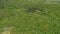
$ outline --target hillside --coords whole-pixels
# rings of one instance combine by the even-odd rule
[[[49,4],[45,2],[47,1],[41,0],[0,0],[0,34],[60,34],[60,7],[59,3],[57,4]],[[37,10],[36,11],[36,9],[37,9]]]

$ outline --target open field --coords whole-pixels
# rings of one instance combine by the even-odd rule
[[[44,1],[39,1],[37,0],[37,1],[36,0],[35,1],[34,0],[30,1],[30,0],[0,0],[0,34],[4,34],[4,33],[7,34],[7,33],[5,33],[6,32],[8,31],[9,32],[9,34],[60,34],[60,5],[59,4],[45,4],[45,2]],[[42,8],[43,9],[43,11],[36,11],[36,12],[33,12],[33,11],[32,12],[27,12],[26,10],[28,10],[29,8]],[[8,30],[6,30],[2,28],[10,28],[13,27],[12,29],[8,29]],[[33,12],[33,13],[32,12]],[[4,32],[4,33],[3,33]]]

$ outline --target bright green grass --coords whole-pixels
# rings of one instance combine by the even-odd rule
[[[13,4],[10,6],[10,4],[8,8],[8,4],[2,5],[5,6],[4,8],[0,9],[0,29],[2,29],[4,27],[9,27],[13,26],[15,28],[11,30],[11,33],[14,34],[60,34],[60,5],[56,4],[58,5],[56,5],[42,4],[40,6],[35,4],[36,6],[33,5],[31,6],[27,4],[27,6],[25,6],[26,4],[23,6],[25,7],[20,6],[19,5],[19,2],[17,3],[16,4],[18,4],[17,6],[18,6],[17,8],[14,4],[15,4],[15,3],[13,3],[11,2],[14,2],[14,0],[13,0],[9,3],[11,3]],[[27,13],[25,10],[26,8],[30,8],[31,7],[40,7],[44,8],[45,13],[44,11],[44,13],[40,12],[31,13]],[[13,8],[14,9],[11,8],[12,6]],[[16,8],[15,9],[15,7],[16,7]]]
[[[4,9],[3,8],[2,13],[4,15],[0,16],[1,17],[0,20],[0,28],[7,27],[9,27],[13,26],[14,28],[12,31],[13,34],[21,34],[19,33],[26,34],[37,34],[35,33],[40,34],[46,34],[44,33],[49,34],[58,34],[56,33],[60,34],[60,28],[59,30],[60,26],[59,23],[60,25],[60,20],[59,22],[60,18],[60,14],[59,16],[60,13],[58,12],[60,11],[56,12],[57,13],[59,14],[54,14],[56,13],[54,12],[55,13],[49,12],[51,13],[42,14],[37,12],[32,14],[33,13],[25,13],[27,12],[22,9]]]

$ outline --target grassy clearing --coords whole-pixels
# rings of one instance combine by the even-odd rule
[[[28,2],[29,1],[26,2],[25,0],[23,1],[18,0],[20,1],[11,0],[10,2],[10,0],[6,2],[5,0],[4,2],[4,4],[2,0],[1,1],[2,4],[3,3],[2,5],[1,3],[2,6],[3,7],[0,6],[1,7],[0,12],[0,29],[1,29],[5,27],[9,27],[13,26],[14,27],[11,31],[12,34],[60,34],[60,5],[58,4],[53,4],[55,5],[49,4],[38,4],[39,2],[37,4],[35,3],[36,4],[32,3],[34,2],[30,3],[32,1]],[[35,8],[36,7],[45,9],[44,10],[44,12],[41,11],[41,12],[27,13],[28,12],[24,9],[32,8],[30,7],[34,7]],[[8,2],[8,3],[7,4],[7,2]],[[23,4],[23,2],[24,2],[24,3]],[[22,7],[22,5],[23,5],[23,6]]]

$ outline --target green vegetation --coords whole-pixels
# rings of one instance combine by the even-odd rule
[[[11,30],[11,34],[60,34],[60,5],[58,4],[47,4],[43,1],[41,1],[35,0],[37,1],[31,0],[0,0],[0,29],[1,29],[5,27],[13,27],[11,26],[15,27]],[[42,8],[45,10],[43,11],[38,11],[40,12],[37,11],[33,13],[29,12],[31,13],[27,13],[26,9],[30,9],[28,8]]]

